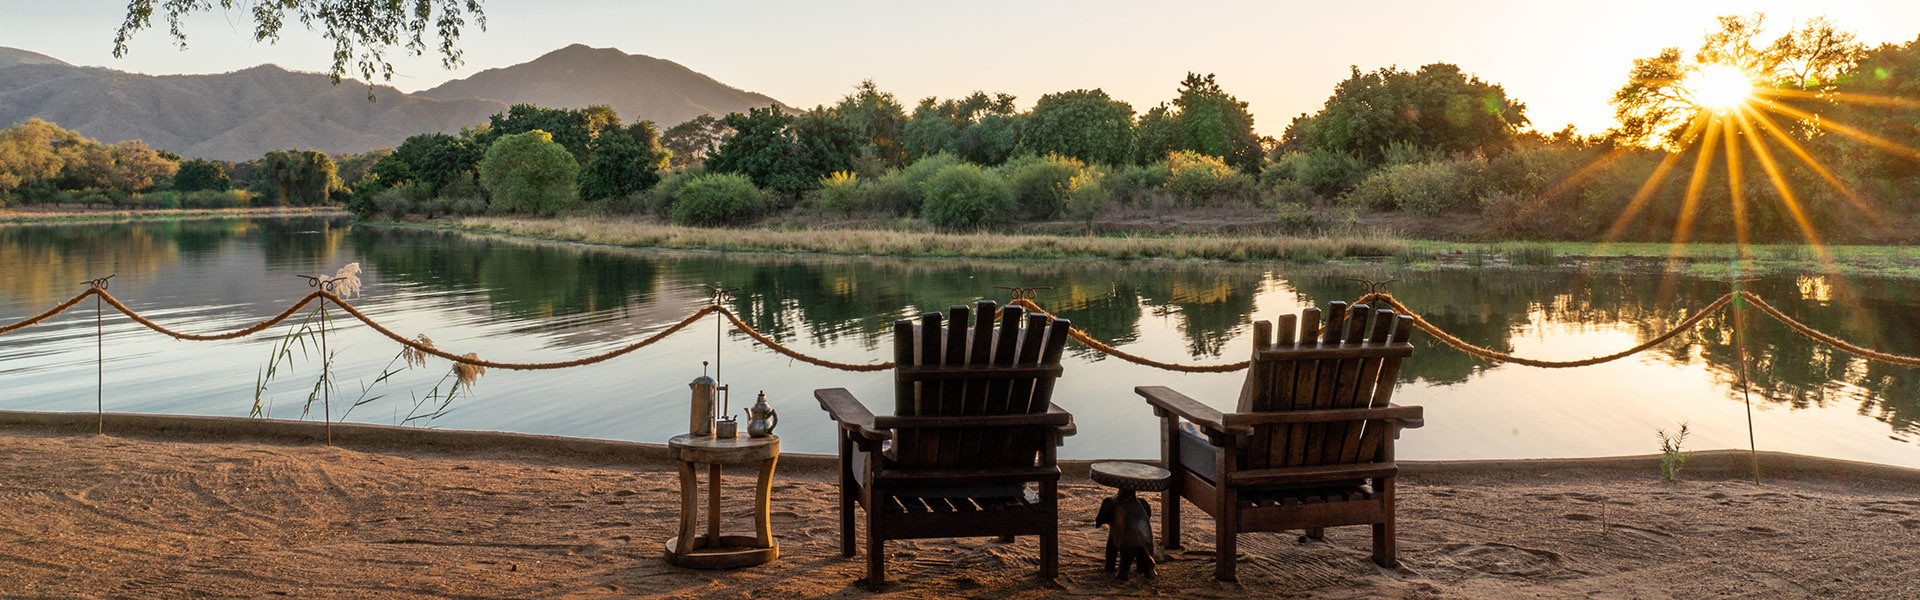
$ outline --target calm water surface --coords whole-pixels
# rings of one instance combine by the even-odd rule
[[[324,219],[266,219],[134,224],[0,227],[0,323],[32,315],[83,289],[76,282],[113,272],[112,293],[159,321],[190,331],[228,330],[268,317],[310,290],[295,274],[330,272],[349,261],[365,267],[363,309],[404,335],[426,334],[447,350],[507,361],[549,361],[607,351],[670,325],[705,302],[704,283],[736,288],[733,307],[756,327],[803,351],[845,362],[878,362],[891,354],[885,332],[895,319],[999,294],[994,285],[1052,285],[1040,302],[1102,339],[1151,358],[1209,363],[1242,359],[1250,350],[1251,321],[1359,295],[1351,278],[1396,279],[1395,293],[1440,326],[1483,345],[1532,357],[1564,359],[1609,353],[1656,335],[1726,290],[1723,283],[1650,273],[1504,268],[1405,269],[1391,264],[1323,267],[1147,262],[996,262],[737,255],[593,248],[434,232],[377,228]],[[1652,352],[1602,366],[1547,370],[1490,363],[1416,337],[1417,353],[1403,370],[1398,402],[1427,406],[1427,427],[1404,435],[1399,454],[1410,459],[1520,458],[1638,454],[1656,451],[1655,429],[1690,423],[1692,449],[1746,447],[1747,432],[1730,320],[1714,318],[1692,334]],[[1919,371],[1838,355],[1756,315],[1749,332],[1754,424],[1760,448],[1920,467]],[[662,343],[602,364],[563,371],[491,371],[446,414],[420,425],[659,442],[686,429],[688,383],[715,354],[715,326],[705,322]],[[253,408],[256,379],[287,326],[240,341],[177,342],[115,316],[105,322],[105,404],[109,411],[244,416]],[[1231,408],[1242,375],[1167,373],[1110,359],[1069,344],[1068,368],[1055,398],[1082,424],[1063,456],[1144,458],[1158,455],[1152,412],[1131,391],[1135,385],[1166,384],[1214,406]],[[1798,318],[1867,346],[1920,354],[1919,282],[1781,275],[1750,285]],[[782,358],[729,331],[720,342],[722,378],[736,390],[736,413],[763,389],[785,418],[779,430],[789,451],[831,452],[831,424],[810,397],[816,387],[848,387],[879,413],[890,407],[891,375],[833,372]],[[0,339],[0,410],[92,411],[96,403],[94,319],[90,307]],[[393,360],[397,346],[355,323],[328,339],[337,356],[336,419]],[[347,421],[400,424],[445,377],[448,362],[435,359],[371,388],[376,400],[350,410]],[[318,363],[296,353],[295,367],[269,384],[266,407],[274,418],[300,418]]]

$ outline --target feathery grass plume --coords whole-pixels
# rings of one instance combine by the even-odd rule
[[[348,299],[361,295],[362,283],[358,275],[362,270],[358,262],[347,264],[339,269],[331,280],[333,286],[331,291],[343,299]]]
[[[462,386],[471,389],[479,377],[485,373],[485,367],[462,362],[454,362],[453,370]],[[463,358],[478,360],[477,353],[467,353]]]
[[[400,355],[409,368],[421,367],[425,366],[428,355],[425,351],[411,346],[403,346]],[[424,334],[419,334],[415,339],[420,345],[430,349],[435,347],[433,341]]]

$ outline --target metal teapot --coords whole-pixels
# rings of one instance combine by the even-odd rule
[[[746,411],[748,417],[747,432],[751,438],[762,438],[771,436],[773,430],[777,425],[778,420],[777,411],[767,403],[765,393],[761,390],[754,405]]]

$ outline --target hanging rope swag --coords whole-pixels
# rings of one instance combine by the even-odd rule
[[[839,362],[813,356],[786,346],[748,325],[732,309],[717,303],[702,307],[669,327],[623,347],[599,354],[565,361],[520,363],[493,361],[447,351],[398,334],[327,289],[317,289],[274,316],[243,328],[225,332],[198,334],[177,331],[150,320],[111,295],[104,285],[95,285],[44,312],[0,327],[0,336],[46,321],[93,297],[147,328],[177,339],[201,341],[233,339],[258,333],[297,315],[312,302],[331,303],[384,336],[415,351],[467,365],[506,370],[548,370],[590,365],[625,355],[658,342],[690,326],[704,316],[717,312],[757,343],[790,358],[818,366],[845,371],[868,372],[893,369],[892,362],[857,364]],[[1641,344],[1614,353],[1575,360],[1545,360],[1520,357],[1467,342],[1429,322],[1386,291],[1373,291],[1362,296],[1356,303],[1383,306],[1411,317],[1416,327],[1459,351],[1495,361],[1544,368],[1563,368],[1588,366],[1617,360],[1655,348],[1692,329],[1706,319],[1740,302],[1751,303],[1754,308],[1814,341],[1867,359],[1909,366],[1920,366],[1920,358],[1861,347],[1802,323],[1748,291],[1729,292],[1696,311],[1675,326]],[[1214,373],[1238,371],[1249,366],[1247,361],[1216,364],[1185,364],[1154,360],[1116,348],[1075,327],[1068,330],[1072,339],[1090,349],[1135,364],[1179,372]],[[1014,298],[1009,304],[1040,314],[1053,317],[1028,296]]]

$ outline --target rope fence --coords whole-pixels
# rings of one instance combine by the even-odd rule
[[[731,308],[715,303],[698,309],[672,325],[631,344],[599,354],[569,360],[548,362],[505,362],[482,359],[473,354],[460,355],[396,333],[328,289],[318,289],[302,297],[284,311],[246,327],[224,332],[195,334],[179,331],[154,322],[109,293],[104,285],[94,285],[46,311],[0,327],[0,336],[43,322],[71,309],[91,296],[150,330],[181,340],[206,341],[234,339],[258,333],[294,317],[313,302],[331,303],[388,339],[421,353],[466,365],[503,370],[552,370],[596,364],[637,351],[678,333],[709,314],[720,313],[733,327],[772,351],[809,364],[842,371],[869,372],[893,369],[894,362],[857,364],[840,362],[813,356],[780,343],[746,323]],[[1375,290],[1364,294],[1355,304],[1383,305],[1411,318],[1415,326],[1450,347],[1488,360],[1541,368],[1567,368],[1589,366],[1618,360],[1658,347],[1697,327],[1705,319],[1744,302],[1810,340],[1866,359],[1908,366],[1920,366],[1920,358],[1860,346],[1796,320],[1750,291],[1732,291],[1695,311],[1673,327],[1637,345],[1609,354],[1574,360],[1547,360],[1522,357],[1473,344],[1448,332],[1418,314],[1388,292]],[[1091,350],[1131,363],[1166,370],[1191,373],[1226,373],[1248,368],[1249,361],[1214,364],[1186,364],[1156,360],[1122,350],[1095,338],[1078,327],[1069,327],[1070,338]],[[1028,296],[1018,295],[1007,304],[1053,318],[1051,314]]]

